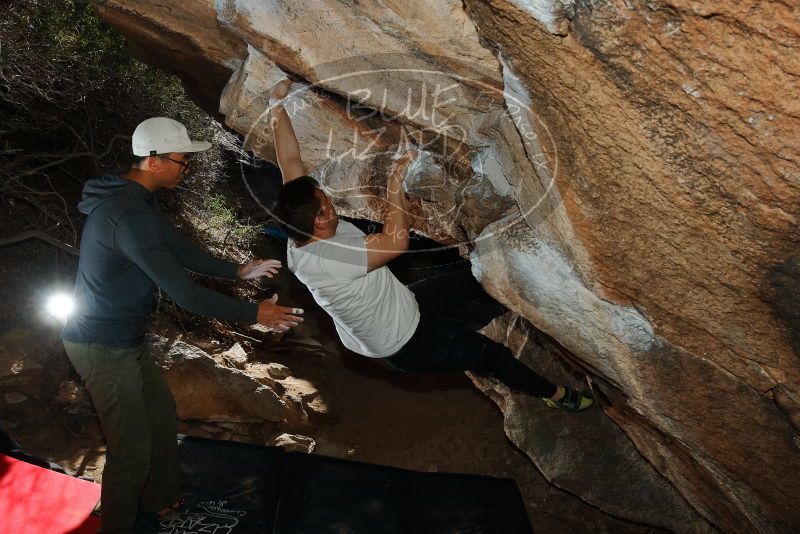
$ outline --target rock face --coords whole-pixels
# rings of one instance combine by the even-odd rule
[[[285,422],[291,425],[305,425],[308,421],[309,412],[316,408],[317,392],[312,387],[300,388],[301,394],[297,392],[296,379],[276,380],[267,372],[259,372],[259,364],[251,365],[241,362],[247,358],[241,346],[237,344],[215,358],[195,346],[179,341],[171,342],[165,338],[152,335],[149,341],[154,360],[160,368],[175,398],[178,418],[182,420],[234,423]],[[239,360],[232,360],[232,355],[236,355]]]
[[[591,410],[568,417],[527,396],[512,394],[500,384],[474,376],[476,384],[496,401],[504,412],[506,435],[528,456],[551,483],[602,510],[635,523],[681,532],[711,532],[711,527],[700,519],[670,483],[650,464],[643,460],[633,443],[617,425],[600,410]],[[516,356],[540,374],[560,383],[581,386],[558,355],[558,351],[547,338],[518,315],[507,314],[484,329],[483,333],[511,348]]]
[[[471,254],[474,273],[491,293],[559,345],[559,350],[540,352],[539,359],[554,355],[588,375],[609,419],[593,423],[620,446],[610,457],[630,462],[643,489],[639,501],[626,503],[594,488],[581,497],[613,514],[678,531],[716,528],[739,532],[790,532],[800,526],[800,510],[793,501],[800,488],[800,351],[798,344],[798,217],[800,210],[800,93],[799,9],[781,1],[701,2],[434,0],[376,2],[200,0],[194,2],[113,0],[96,2],[99,12],[129,38],[134,53],[180,74],[201,105],[246,136],[247,146],[266,159],[274,158],[267,113],[269,87],[287,74],[295,81],[289,107],[306,162],[343,214],[380,219],[386,171],[394,153],[415,145],[424,151],[407,180],[415,228],[447,244],[464,244]],[[493,393],[505,412],[509,434],[557,486],[580,480],[542,450],[542,424],[553,442],[586,438],[579,428],[555,432],[552,413],[533,423],[521,424],[525,407],[506,394]],[[672,487],[637,462],[630,443]],[[666,504],[658,520],[643,519],[658,500]],[[681,509],[679,494],[697,513]]]

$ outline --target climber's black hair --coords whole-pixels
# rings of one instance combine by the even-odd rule
[[[321,205],[320,199],[314,193],[319,187],[319,183],[314,179],[308,176],[302,176],[283,185],[273,205],[273,217],[280,228],[293,240],[299,242],[307,241],[313,234],[314,228],[314,221],[319,212]]]

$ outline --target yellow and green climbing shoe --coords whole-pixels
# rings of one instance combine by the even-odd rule
[[[548,398],[542,398],[543,402],[549,407],[567,411],[576,412],[585,410],[592,406],[594,402],[593,396],[589,390],[579,390],[564,386],[565,394],[561,399],[554,401]]]

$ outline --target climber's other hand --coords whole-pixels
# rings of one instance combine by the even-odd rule
[[[292,82],[288,79],[284,79],[277,83],[273,88],[270,93],[270,99],[282,99],[287,96]]]

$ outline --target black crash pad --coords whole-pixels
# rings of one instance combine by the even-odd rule
[[[305,533],[368,534],[446,533],[529,534],[531,529],[522,500],[514,480],[479,476],[419,472],[299,453],[285,453],[283,449],[188,437],[180,437],[180,456],[185,489],[190,500],[186,509],[158,523],[139,519],[137,532],[240,534],[258,533],[293,534]]]

